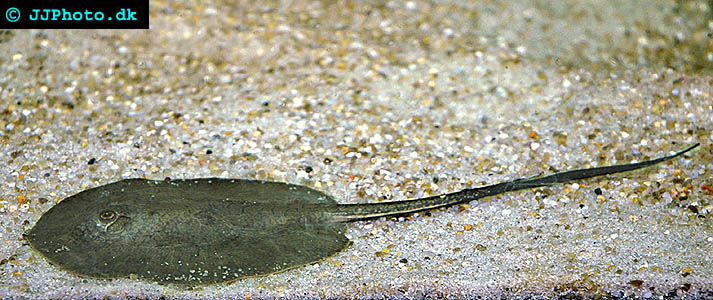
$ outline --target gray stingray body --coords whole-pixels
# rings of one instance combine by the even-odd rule
[[[26,235],[31,245],[51,261],[72,272],[98,278],[116,278],[134,275],[147,280],[163,282],[209,283],[274,272],[316,261],[343,249],[350,243],[344,235],[346,223],[331,222],[325,213],[336,206],[336,202],[330,197],[316,190],[301,186],[275,182],[210,178],[185,180],[157,181],[141,179],[128,179],[84,191],[62,201],[45,214]],[[99,218],[104,213],[107,220]]]
[[[569,171],[538,178],[522,179],[421,199],[369,204],[338,204],[330,196],[310,188],[292,184],[252,180],[210,178],[162,181],[139,179],[127,179],[84,191],[63,200],[46,212],[24,236],[31,246],[55,265],[79,275],[97,278],[135,277],[156,282],[187,284],[206,284],[277,272],[318,261],[339,252],[350,244],[345,236],[346,222],[387,216],[400,215],[466,202],[501,193],[638,169],[671,159],[695,148],[697,144],[675,154],[644,162]]]

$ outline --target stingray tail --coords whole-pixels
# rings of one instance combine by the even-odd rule
[[[674,158],[684,154],[699,146],[699,142],[696,144],[674,154],[646,161],[634,163],[600,167],[572,170],[541,177],[520,179],[476,188],[467,189],[457,192],[418,199],[380,203],[348,204],[338,204],[332,215],[333,220],[343,222],[401,215],[448,206],[456,204],[469,202],[477,199],[507,192],[556,184],[582,179],[634,170],[654,165]]]

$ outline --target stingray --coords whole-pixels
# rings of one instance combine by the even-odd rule
[[[107,279],[118,278],[136,278],[150,281],[188,285],[209,284],[274,273],[320,261],[337,253],[351,245],[345,234],[347,222],[402,215],[449,206],[503,193],[639,169],[666,161],[686,153],[700,144],[696,144],[674,154],[642,162],[573,170],[536,178],[526,178],[419,199],[378,203],[340,204],[327,194],[308,187],[286,183],[255,180],[212,178],[173,180],[126,179],[80,192],[63,200],[43,214],[31,230],[23,235],[30,245],[51,263],[79,276]]]

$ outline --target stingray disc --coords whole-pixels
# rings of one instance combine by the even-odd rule
[[[284,183],[248,180],[204,178],[169,181],[154,181],[142,179],[128,179],[84,191],[65,199],[45,213],[25,236],[30,245],[54,264],[76,274],[99,278],[137,277],[152,281],[191,284],[204,284],[272,273],[318,261],[343,250],[350,243],[344,235],[346,224],[331,222],[325,213],[337,204],[328,195],[307,187]]]

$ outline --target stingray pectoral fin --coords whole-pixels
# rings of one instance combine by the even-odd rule
[[[629,171],[643,168],[667,161],[682,155],[698,147],[700,143],[698,143],[671,155],[641,162],[583,169],[572,170],[541,177],[518,179],[487,186],[463,190],[458,192],[418,199],[380,203],[350,204],[341,204],[334,208],[331,216],[334,221],[341,222],[369,219],[387,216],[401,215],[468,202],[481,198],[507,192],[550,185]]]
[[[325,259],[345,249],[351,243],[344,235],[347,225],[339,223],[313,225],[309,228],[297,226],[286,226],[277,231],[246,234],[242,239],[225,240],[211,244],[197,245],[154,246],[148,245],[142,246],[140,251],[134,251],[134,255],[119,255],[113,260],[104,259],[112,263],[105,269],[112,270],[113,274],[100,274],[102,278],[135,276],[160,283],[173,283],[191,285],[209,284],[248,277],[261,276],[281,272]]]

